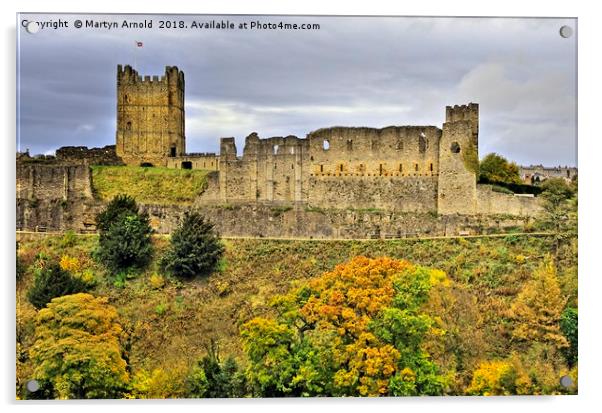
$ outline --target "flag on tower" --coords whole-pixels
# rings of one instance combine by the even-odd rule
[[[139,41],[136,41],[136,46],[139,47],[143,47],[143,42]]]

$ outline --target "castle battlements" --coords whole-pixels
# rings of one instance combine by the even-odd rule
[[[157,84],[176,84],[183,87],[184,81],[184,73],[177,68],[177,66],[165,66],[165,75],[146,75],[142,76],[134,69],[129,65],[121,66],[123,65],[118,65],[117,70],[117,81],[118,85],[124,83],[134,85]]]
[[[441,127],[409,125],[379,128],[335,126],[317,129],[302,137],[290,135],[261,138],[255,131],[246,137],[242,154],[238,154],[234,137],[221,137],[219,154],[187,154],[185,150],[184,117],[184,73],[174,66],[166,66],[164,76],[141,76],[129,65],[117,67],[118,106],[117,153],[127,164],[166,166],[171,168],[211,170],[215,172],[209,180],[207,189],[198,199],[199,204],[223,203],[293,205],[305,205],[329,208],[374,208],[404,212],[435,212],[443,214],[474,214],[483,209],[491,210],[490,195],[485,188],[477,188],[478,161],[479,104],[445,106],[445,122]],[[504,210],[512,210],[507,204]]]

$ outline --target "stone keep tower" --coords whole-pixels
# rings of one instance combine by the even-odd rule
[[[176,67],[166,66],[164,76],[145,76],[144,80],[129,64],[124,67],[117,65],[117,114],[116,153],[128,165],[141,165],[166,166],[168,157],[185,155],[184,73]]]
[[[446,121],[443,125],[442,137],[440,141],[439,156],[438,203],[438,214],[475,214],[477,210],[477,195],[476,184],[478,172],[478,131],[479,127],[478,110],[478,104],[471,103],[467,105],[446,106]]]

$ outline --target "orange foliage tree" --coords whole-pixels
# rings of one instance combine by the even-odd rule
[[[442,334],[433,319],[420,309],[429,299],[429,293],[434,285],[450,283],[444,273],[388,258],[369,259],[364,257],[357,257],[347,263],[337,266],[334,270],[312,280],[285,296],[278,297],[274,303],[279,316],[275,319],[256,318],[245,324],[241,330],[245,350],[250,362],[247,374],[258,395],[269,396],[289,395],[294,396],[330,395],[335,396],[364,396],[442,394],[446,382],[421,344],[426,334]]]

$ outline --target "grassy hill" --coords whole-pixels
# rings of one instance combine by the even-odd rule
[[[145,168],[134,166],[92,166],[93,189],[96,196],[102,200],[107,201],[119,194],[125,193],[133,197],[140,203],[167,204],[191,204],[198,194],[202,192],[206,185],[206,176],[209,171],[205,170],[189,170],[154,167]]]
[[[415,263],[444,270],[456,283],[461,300],[447,305],[452,326],[462,357],[453,362],[460,381],[467,382],[478,360],[504,357],[517,348],[511,339],[512,325],[506,315],[506,311],[526,281],[530,279],[535,269],[553,248],[552,237],[520,236],[512,235],[502,238],[423,240],[333,241],[227,240],[225,257],[219,271],[208,278],[184,282],[162,277],[158,272],[156,261],[146,272],[129,279],[118,279],[108,274],[89,257],[97,242],[96,236],[76,237],[67,235],[63,237],[51,237],[20,243],[20,256],[23,263],[31,267],[17,283],[17,323],[18,351],[22,360],[18,373],[19,380],[26,380],[32,368],[27,358],[27,350],[32,343],[35,311],[24,296],[32,281],[31,265],[41,256],[59,259],[63,256],[77,257],[83,268],[90,268],[97,281],[94,294],[107,296],[118,310],[128,335],[129,361],[133,371],[162,369],[175,381],[182,380],[191,365],[205,353],[204,345],[211,339],[217,340],[223,355],[232,354],[244,362],[238,331],[241,324],[255,316],[264,315],[270,312],[269,302],[274,296],[285,292],[298,282],[320,274],[357,255],[372,257],[387,256],[406,259]],[[558,258],[559,278],[562,290],[572,304],[577,302],[577,248],[575,240],[562,250]],[[167,238],[159,237],[154,239],[158,258],[167,244]],[[116,170],[95,168],[95,176],[107,177]],[[439,363],[449,364],[449,354],[441,354]],[[189,184],[193,188],[195,179],[192,173]],[[149,169],[146,176],[153,176],[153,170]]]

